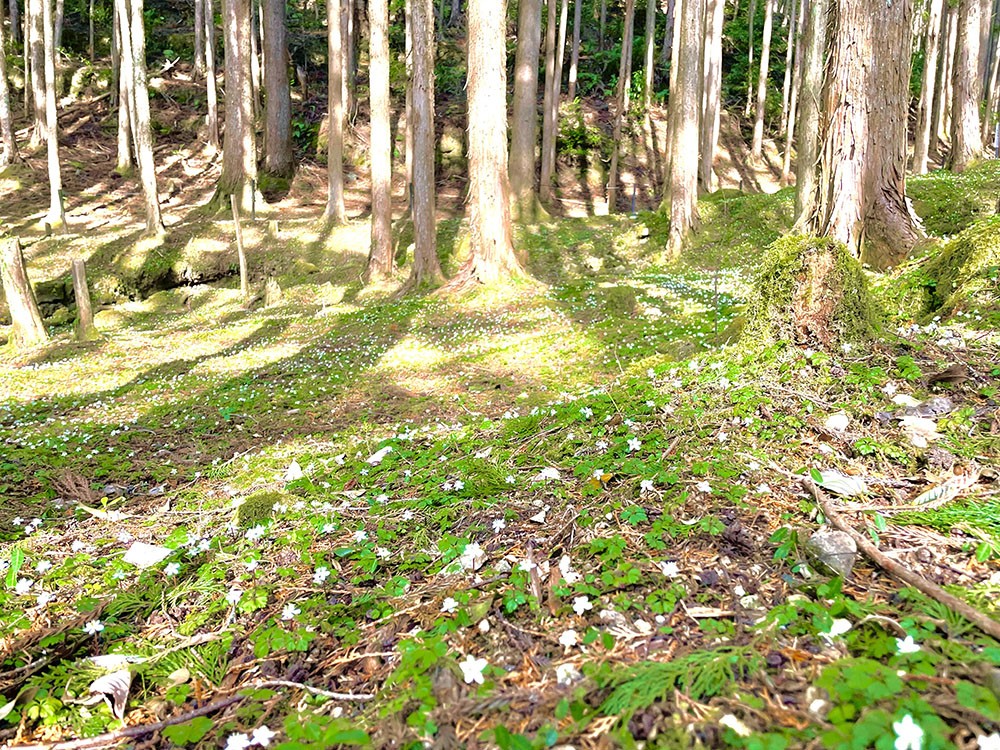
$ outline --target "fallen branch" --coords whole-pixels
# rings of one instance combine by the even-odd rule
[[[273,687],[287,687],[300,689],[321,696],[342,701],[366,701],[374,699],[374,694],[365,694],[339,693],[315,687],[302,683],[284,680],[269,680],[267,681],[255,683],[249,686],[244,685],[239,689],[245,689],[249,687],[257,689]]]
[[[988,616],[942,588],[901,564],[889,558],[865,537],[850,526],[833,507],[829,499],[817,485],[810,478],[803,478],[803,485],[817,502],[827,520],[834,526],[852,537],[860,550],[877,565],[893,576],[949,608],[974,624],[990,636],[1000,640],[1000,622]]]

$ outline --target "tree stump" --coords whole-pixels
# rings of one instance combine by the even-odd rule
[[[94,324],[93,313],[86,277],[85,262],[81,259],[75,259],[72,263],[72,277],[74,292],[77,308],[77,317],[74,329],[77,341],[93,341],[99,339],[100,335]]]
[[[0,279],[9,307],[12,324],[8,345],[13,350],[29,348],[43,344],[49,340],[36,299],[28,278],[20,243],[17,238],[7,238],[0,241]]]

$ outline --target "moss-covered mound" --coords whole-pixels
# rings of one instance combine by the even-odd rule
[[[1000,192],[1000,160],[983,160],[962,173],[955,173],[945,170],[910,177],[907,181],[907,195],[912,200],[915,212],[919,215],[928,233],[938,236],[948,236],[956,234],[969,227],[976,221],[995,214],[997,197]]]
[[[246,529],[256,525],[270,518],[273,512],[274,506],[280,502],[287,502],[290,498],[286,494],[276,491],[260,491],[249,496],[235,508],[234,520],[238,528]]]
[[[843,245],[830,239],[807,236],[786,236],[770,244],[761,261],[761,269],[749,297],[742,341],[750,345],[780,341],[825,348],[839,342],[864,340],[875,337],[883,314],[871,297],[867,281],[860,264]]]

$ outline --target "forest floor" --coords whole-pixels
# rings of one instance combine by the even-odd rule
[[[317,221],[324,193],[321,168],[304,166],[283,203],[246,228],[255,284],[274,276],[285,293],[276,306],[245,309],[233,276],[232,221],[203,214],[216,166],[176,144],[165,165],[168,235],[157,242],[140,241],[136,184],[87,172],[114,139],[95,119],[91,145],[67,147],[81,174],[67,179],[71,233],[47,238],[37,227],[45,183],[23,168],[0,174],[0,222],[25,239],[30,271],[50,312],[59,313],[70,258],[87,257],[103,339],[75,344],[69,324],[54,322],[51,346],[0,359],[0,742],[18,746],[102,735],[141,746],[328,748],[338,746],[533,747],[891,747],[920,732],[923,748],[968,747],[1000,731],[1000,644],[957,614],[859,558],[848,579],[828,578],[806,555],[805,542],[823,519],[802,480],[820,480],[848,519],[896,560],[992,616],[1000,617],[1000,528],[997,305],[937,310],[927,303],[927,257],[873,283],[887,309],[883,338],[874,345],[828,352],[787,345],[733,344],[761,251],[790,227],[792,193],[720,191],[702,199],[703,229],[680,264],[662,263],[665,221],[654,214],[554,218],[518,231],[532,280],[460,297],[403,298],[359,283],[369,244],[363,194],[356,184],[349,225],[328,231]],[[988,162],[960,177],[940,173],[910,181],[911,193],[930,233],[993,230],[1000,166]],[[461,223],[443,199],[438,241],[445,270],[454,270]],[[950,382],[934,382],[946,367],[966,368]],[[921,408],[925,422],[902,419]]]

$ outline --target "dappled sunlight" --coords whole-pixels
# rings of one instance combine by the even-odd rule
[[[382,355],[373,369],[377,371],[429,368],[439,364],[450,356],[441,349],[422,342],[415,336],[407,336]]]

